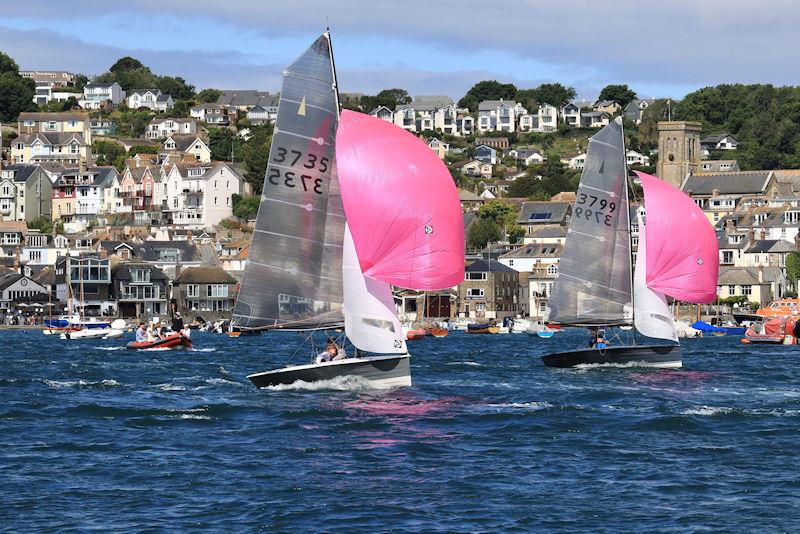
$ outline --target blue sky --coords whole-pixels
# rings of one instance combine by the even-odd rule
[[[14,57],[23,69],[62,69],[99,75],[123,54],[137,57],[159,74],[179,74],[198,87],[279,89],[279,72],[306,48],[327,23],[331,25],[341,90],[374,93],[385,87],[403,87],[413,94],[445,94],[458,98],[479,79],[495,79],[529,88],[553,80],[575,87],[581,97],[592,98],[607,83],[627,83],[643,97],[679,96],[705,85],[738,82],[749,83],[800,84],[800,74],[794,69],[800,49],[794,27],[800,11],[791,0],[765,0],[757,4],[743,0],[721,0],[655,2],[626,0],[495,0],[492,4],[451,0],[432,3],[414,0],[397,3],[356,0],[341,0],[335,3],[310,0],[288,2],[227,0],[128,0],[118,7],[99,0],[49,0],[47,9],[36,9],[20,1],[0,0],[0,49]]]

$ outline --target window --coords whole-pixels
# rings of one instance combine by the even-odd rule
[[[199,295],[199,285],[195,284],[190,284],[186,286],[186,291],[187,297],[198,297]]]
[[[554,275],[558,273],[558,265],[556,264],[551,264],[553,265],[549,265],[547,269],[547,273],[551,275]]]
[[[480,298],[484,297],[484,289],[480,288],[470,288],[467,293],[467,296],[470,297],[476,298]]]
[[[211,284],[207,286],[207,297],[228,297],[228,285],[220,284]]]
[[[541,212],[539,213],[534,213],[530,215],[529,220],[547,220],[551,219],[553,213],[549,212]]]
[[[146,283],[150,282],[150,271],[146,269],[132,269],[131,271],[132,279],[133,283]]]
[[[487,280],[488,278],[487,273],[483,272],[470,272],[466,273],[466,279],[469,280]]]
[[[741,287],[742,295],[744,295],[748,296],[752,294],[752,286],[750,285],[742,285]]]
[[[42,255],[42,251],[38,250],[31,250],[30,252],[29,250],[29,255],[30,261],[34,261],[36,262],[41,261]]]
[[[733,251],[723,251],[722,254],[722,263],[725,264],[732,264],[733,262]]]

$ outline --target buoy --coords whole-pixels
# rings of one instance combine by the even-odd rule
[[[750,340],[746,338],[742,338],[740,343],[749,344],[752,342]]]

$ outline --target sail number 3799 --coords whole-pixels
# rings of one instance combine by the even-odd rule
[[[315,178],[312,176],[298,173],[294,171],[282,171],[277,168],[271,168],[267,174],[267,179],[271,185],[281,185],[291,188],[302,186],[305,191],[311,190],[319,195],[323,194],[322,186],[323,182],[321,178]],[[301,151],[295,150],[288,150],[282,147],[275,147],[276,149],[272,160],[276,163],[284,163],[288,166],[296,166],[303,158],[302,167],[310,170],[317,169],[321,173],[328,171],[329,159],[326,157],[319,158],[314,154],[306,154],[304,159],[304,155]]]
[[[612,226],[612,215],[615,211],[616,207],[615,203],[598,197],[593,195],[588,195],[584,193],[578,193],[577,205],[573,211],[573,216],[586,219],[588,221],[594,220],[599,224],[604,224],[609,227]]]

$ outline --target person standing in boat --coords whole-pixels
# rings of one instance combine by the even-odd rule
[[[144,322],[140,322],[138,327],[135,332],[135,341],[138,342],[142,342],[146,341],[147,336],[146,335],[145,323]]]
[[[171,327],[173,332],[177,333],[181,333],[184,329],[184,323],[181,316],[179,312],[176,312],[173,316],[172,323]]]

